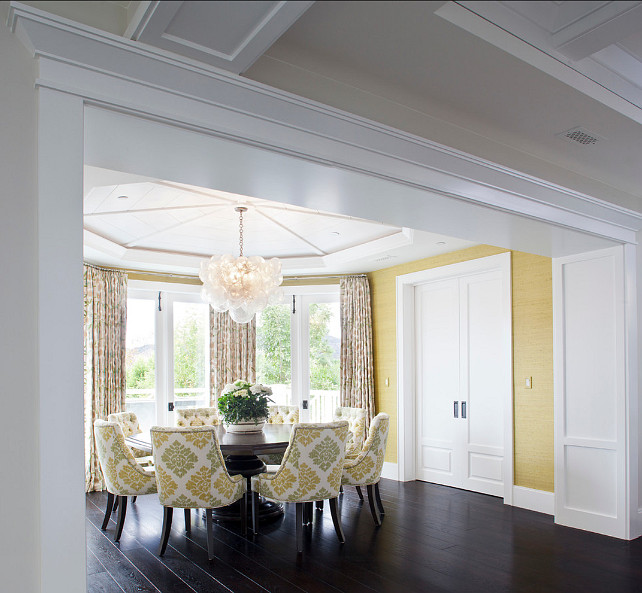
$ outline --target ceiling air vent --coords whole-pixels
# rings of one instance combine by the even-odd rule
[[[578,143],[585,146],[589,145],[593,145],[604,138],[585,129],[580,127],[577,127],[555,135],[559,137],[563,138],[569,141]]]

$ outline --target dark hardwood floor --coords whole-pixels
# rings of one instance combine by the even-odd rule
[[[346,542],[343,546],[337,541],[327,501],[322,512],[314,511],[313,526],[306,531],[303,555],[297,556],[295,544],[294,505],[287,505],[285,517],[263,528],[258,537],[241,537],[238,525],[214,526],[216,557],[208,563],[205,523],[201,512],[192,512],[192,531],[186,534],[182,512],[176,512],[168,549],[163,559],[156,556],[163,513],[156,496],[140,496],[135,504],[128,504],[127,518],[120,544],[113,544],[114,519],[105,533],[100,530],[107,494],[87,494],[88,592],[153,592],[172,593],[195,592],[370,592],[410,593],[455,592],[459,593],[536,592],[642,592],[642,539],[628,542],[554,525],[550,516],[505,506],[500,499],[420,482],[399,483],[382,479],[381,494],[386,513],[382,526],[376,529],[366,502],[361,504],[354,489],[349,487],[341,497],[340,508]]]

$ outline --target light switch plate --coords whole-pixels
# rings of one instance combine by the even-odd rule
[[[525,388],[528,389],[532,389],[532,377],[527,377],[525,380]]]

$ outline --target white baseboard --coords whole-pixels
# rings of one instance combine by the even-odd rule
[[[384,462],[381,477],[387,479],[396,480],[394,481],[399,481],[398,468],[398,464],[390,462]]]
[[[516,486],[513,486],[513,506],[552,515],[554,515],[554,493],[545,491]]]

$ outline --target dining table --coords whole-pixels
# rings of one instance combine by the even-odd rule
[[[229,474],[234,475],[240,474],[247,479],[247,492],[251,492],[251,477],[266,471],[266,464],[257,456],[263,454],[283,453],[287,448],[292,430],[293,424],[265,424],[261,431],[241,433],[230,432],[226,430],[224,425],[213,426]],[[260,521],[267,521],[275,519],[283,515],[283,504],[261,498],[259,503],[258,514]],[[152,453],[151,435],[149,431],[145,431],[138,434],[128,436],[124,439],[128,446]],[[240,521],[239,502],[213,510],[213,518],[222,521]],[[251,510],[251,505],[248,505],[248,514]]]

